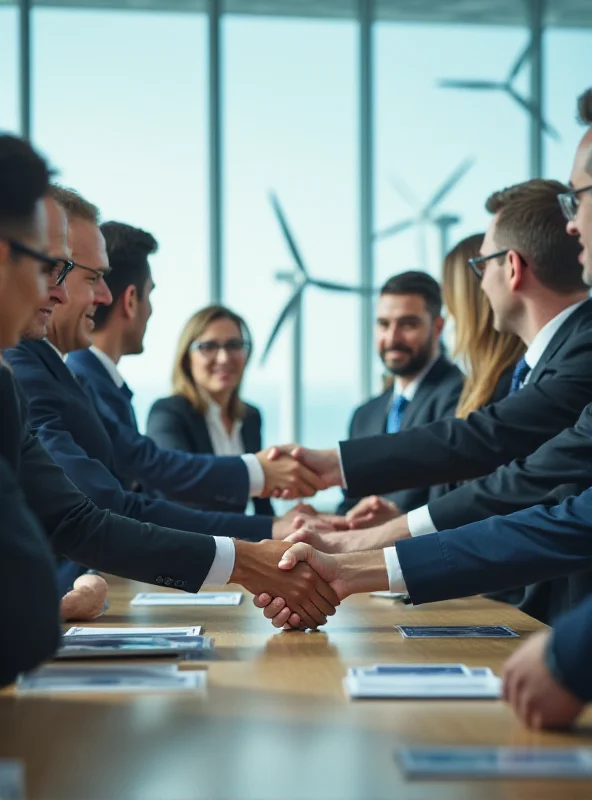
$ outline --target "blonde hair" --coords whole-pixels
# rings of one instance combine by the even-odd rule
[[[465,418],[472,412],[489,403],[500,378],[505,371],[516,364],[525,351],[525,346],[516,335],[496,332],[493,323],[493,312],[487,298],[481,289],[479,281],[468,266],[468,259],[479,256],[484,234],[475,234],[462,240],[446,256],[443,267],[443,299],[449,314],[455,321],[456,330],[455,357],[460,357],[467,372],[467,376],[456,411],[456,417]]]
[[[180,336],[174,360],[172,384],[173,384],[173,394],[185,397],[199,413],[204,414],[208,406],[207,400],[203,393],[193,380],[190,364],[190,347],[204,332],[211,323],[219,319],[227,319],[236,324],[244,341],[251,341],[249,330],[245,322],[241,317],[225,307],[217,305],[212,305],[198,311],[188,320],[183,329]],[[238,385],[233,391],[229,403],[228,412],[231,420],[242,419],[245,413],[245,406],[240,398],[240,381]]]

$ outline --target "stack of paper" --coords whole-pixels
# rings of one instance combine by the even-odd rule
[[[173,656],[188,659],[199,658],[212,653],[214,646],[214,639],[194,633],[200,630],[199,626],[188,628],[120,628],[98,627],[71,627],[64,638],[63,643],[55,655],[55,659],[93,658]]]
[[[130,665],[47,665],[18,678],[16,687],[17,693],[74,692],[158,692],[194,691],[206,688],[207,673],[201,670],[191,671],[179,671],[175,664],[142,666]]]
[[[235,606],[240,604],[242,599],[242,593],[238,592],[201,592],[197,594],[191,594],[180,592],[156,592],[154,593],[139,593],[131,601],[131,606]]]
[[[345,692],[352,698],[446,698],[498,699],[501,693],[501,680],[487,667],[470,668],[462,664],[398,664],[394,665],[379,665],[361,668],[350,668],[344,682]]]

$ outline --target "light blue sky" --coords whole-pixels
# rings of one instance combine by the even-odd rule
[[[99,205],[105,219],[114,218],[148,228],[162,244],[153,266],[157,287],[145,355],[124,360],[123,370],[137,393],[140,419],[153,398],[168,391],[171,358],[180,328],[189,314],[207,302],[206,24],[203,16],[35,9],[33,16],[33,138],[61,172],[61,179]],[[271,213],[266,193],[276,189],[312,272],[320,277],[358,284],[357,31],[353,23],[235,17],[224,19],[224,115],[225,300],[249,320],[257,347],[247,382],[247,395],[266,410],[268,439],[282,439],[281,399],[288,368],[288,336],[281,337],[265,369],[258,366],[258,357],[289,290],[274,279],[275,270],[290,267],[290,259]],[[442,77],[503,79],[527,41],[526,30],[379,24],[375,34],[376,117],[376,227],[408,217],[410,209],[392,190],[388,177],[399,174],[423,200],[468,156],[476,158],[475,165],[440,208],[462,216],[455,239],[487,225],[483,203],[489,192],[527,177],[528,124],[524,112],[502,93],[472,94],[440,89],[435,82]],[[358,300],[309,290],[305,302],[305,358],[306,440],[320,445],[333,443],[344,432],[351,407],[358,402],[359,332]],[[561,133],[561,143],[547,142],[546,174],[566,179],[580,130],[574,120],[575,98],[592,76],[592,32],[552,31],[546,35],[546,114]],[[0,8],[1,127],[17,128],[16,11]],[[377,284],[396,272],[419,266],[416,230],[375,246]],[[427,232],[428,268],[437,275],[440,257],[434,231]],[[527,67],[516,87],[527,89]]]

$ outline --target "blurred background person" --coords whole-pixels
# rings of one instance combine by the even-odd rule
[[[251,351],[251,335],[244,319],[227,308],[213,304],[197,312],[189,319],[181,333],[174,361],[173,376],[173,394],[154,403],[148,415],[147,434],[161,447],[196,453],[205,453],[219,455],[239,455],[259,452],[262,448],[262,419],[259,409],[242,401],[240,394],[241,384]],[[268,498],[253,498],[254,512],[261,515],[273,515],[273,508]],[[247,506],[241,505],[229,510],[244,511]],[[215,501],[209,507],[216,508]]]

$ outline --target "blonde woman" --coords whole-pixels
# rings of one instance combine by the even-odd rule
[[[208,453],[218,455],[237,455],[260,452],[262,420],[258,409],[243,402],[240,396],[240,387],[251,349],[251,338],[245,320],[224,306],[212,305],[197,312],[189,319],[181,333],[174,362],[172,395],[155,402],[150,411],[147,424],[147,433],[160,447],[180,450],[193,453]],[[273,509],[268,499],[255,498],[253,502],[256,514],[273,515]],[[214,499],[209,508],[217,507]],[[242,506],[232,510],[245,511]]]

